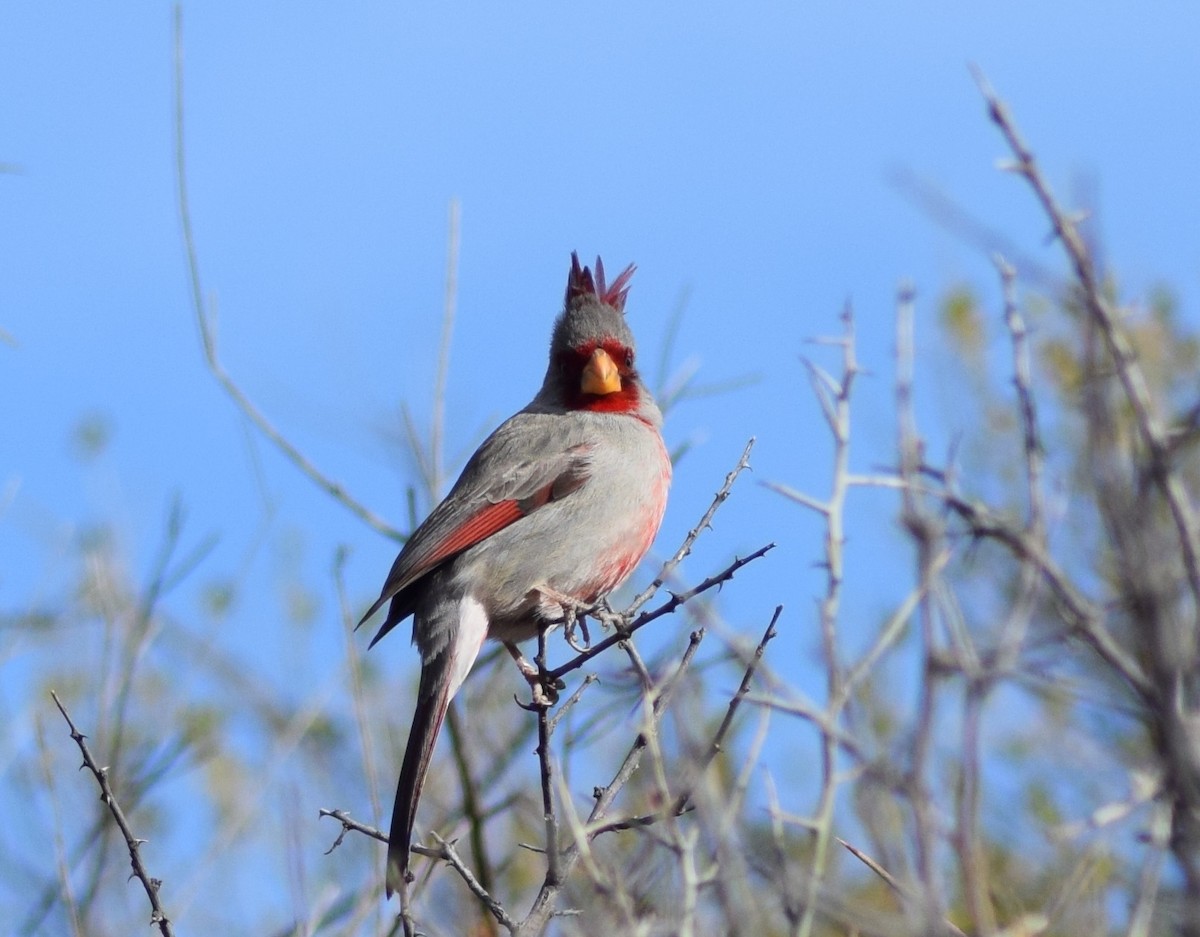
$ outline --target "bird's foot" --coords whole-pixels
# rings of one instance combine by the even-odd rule
[[[627,616],[612,609],[605,597],[594,603],[587,603],[542,585],[537,590],[544,599],[559,606],[562,612],[562,622],[565,640],[575,652],[581,653],[590,649],[591,641],[587,625],[587,618],[591,618],[599,622],[605,631],[615,629],[619,632],[627,628],[629,622]],[[576,629],[584,636],[582,644],[576,640]]]
[[[590,634],[587,625],[586,611],[579,604],[563,605],[564,613],[563,623],[565,640],[572,649],[578,653],[582,653],[591,647]],[[576,629],[582,634],[583,644],[576,642]]]
[[[575,652],[581,653],[590,648],[591,644],[586,618],[592,612],[593,606],[576,598],[542,584],[535,589],[544,607],[549,606],[546,611],[553,615],[552,607],[557,606],[557,610],[561,613],[561,618],[554,620],[553,625],[562,624],[566,641]],[[583,642],[579,643],[576,637],[576,631],[582,634]]]
[[[616,629],[618,631],[624,630],[628,624],[628,617],[624,614],[613,610],[605,597],[596,603],[587,613],[599,622],[604,630]]]
[[[557,703],[559,696],[556,686],[540,681],[536,676],[529,679],[531,690],[531,701],[527,703],[523,702],[514,693],[514,700],[519,707],[530,712],[538,712],[549,709]],[[560,684],[563,681],[555,681]]]
[[[591,648],[590,641],[585,624],[586,616],[598,621],[605,632],[614,629],[621,633],[628,625],[628,619],[626,615],[613,610],[606,599],[601,599],[595,603],[587,605],[578,604],[570,610],[570,614],[578,617],[586,642],[583,648],[576,647],[571,640],[571,632],[567,631],[568,641],[577,652]]]
[[[505,646],[516,663],[522,675],[530,685],[532,697],[531,703],[526,704],[518,700],[518,705],[527,710],[534,711],[551,707],[558,701],[560,690],[565,689],[565,682],[560,678],[551,680],[548,672],[524,656],[516,645],[506,642]]]

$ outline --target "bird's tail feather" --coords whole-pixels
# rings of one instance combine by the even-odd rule
[[[436,740],[447,710],[452,692],[451,679],[454,655],[448,650],[423,663],[416,708],[398,782],[390,828],[385,883],[388,898],[396,891],[401,891],[408,881],[409,853],[416,810]]]

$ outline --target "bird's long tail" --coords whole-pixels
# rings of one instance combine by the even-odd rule
[[[447,649],[422,665],[416,708],[398,782],[390,828],[385,881],[386,894],[390,898],[394,891],[402,891],[408,880],[409,854],[416,811],[435,743],[444,719],[452,694],[457,687],[452,686],[453,653]]]

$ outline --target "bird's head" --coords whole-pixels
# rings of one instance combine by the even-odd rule
[[[624,317],[625,301],[635,266],[631,263],[608,285],[602,261],[597,257],[594,274],[589,267],[580,265],[577,253],[572,253],[563,311],[556,321],[552,335],[547,373],[539,399],[570,410],[632,414],[657,424],[662,421],[657,407],[636,371],[636,343]]]

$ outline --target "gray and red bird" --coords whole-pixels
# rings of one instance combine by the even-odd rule
[[[636,370],[635,342],[623,315],[633,264],[608,285],[599,258],[594,273],[573,254],[563,311],[554,324],[545,378],[531,403],[497,427],[472,456],[451,491],[409,538],[394,563],[378,599],[363,618],[363,623],[386,604],[387,616],[371,646],[407,617],[414,616],[413,635],[422,663],[416,707],[399,778],[389,836],[386,885],[388,897],[408,880],[409,853],[416,810],[434,745],[448,707],[488,637],[504,642],[516,656],[515,644],[595,604],[627,579],[651,546],[664,515],[672,467],[661,436],[662,414]]]

